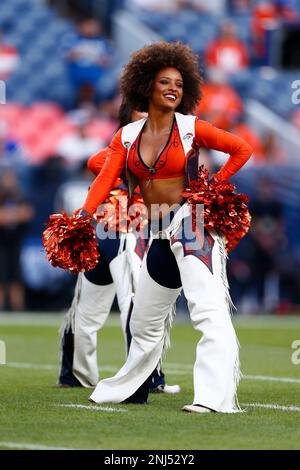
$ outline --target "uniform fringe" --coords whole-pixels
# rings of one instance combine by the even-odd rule
[[[231,298],[229,290],[229,286],[226,269],[227,262],[228,256],[223,236],[218,233],[218,239],[220,251],[221,265],[221,276],[222,280],[225,290],[226,299],[227,301],[229,314],[232,316],[234,311],[236,311],[236,308]],[[240,346],[237,336],[235,336],[236,344],[236,359],[234,367],[234,374],[233,378],[235,386],[235,392],[232,407],[233,405],[233,412],[243,412],[239,404],[237,394],[237,389],[242,376],[240,368],[239,352]]]
[[[218,235],[218,239],[220,251],[221,265],[221,276],[222,280],[225,290],[226,298],[230,315],[232,316],[233,312],[237,310],[231,298],[229,290],[229,286],[226,269],[227,262],[228,256],[226,249],[224,238],[220,235]]]
[[[240,406],[238,399],[237,392],[237,390],[239,383],[243,376],[240,367],[240,363],[239,356],[240,344],[237,337],[236,338],[236,347],[237,345],[236,359],[234,369],[234,376],[235,390],[235,394],[233,404],[233,408],[234,408],[236,412],[244,412]]]
[[[165,358],[167,351],[170,347],[171,346],[171,342],[170,338],[171,330],[175,316],[176,316],[176,304],[174,304],[171,309],[165,320],[165,330],[163,347],[161,361]]]
[[[61,339],[63,338],[64,334],[64,332],[69,330],[71,328],[73,334],[75,330],[75,318],[81,292],[82,280],[83,273],[79,273],[75,287],[75,289],[72,303],[70,307],[65,316],[65,318],[63,322],[59,331]]]

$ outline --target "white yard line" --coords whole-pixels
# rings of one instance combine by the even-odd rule
[[[129,411],[126,409],[122,409],[109,407],[92,405],[71,404],[58,404],[53,406],[69,408],[82,409],[93,410],[97,411],[116,412],[125,412]]]
[[[248,380],[263,381],[279,382],[294,383],[300,383],[300,379],[293,378],[277,377],[266,376],[256,375],[244,375],[243,378]]]
[[[13,313],[7,312],[1,312],[0,319],[0,325],[10,326],[11,325],[23,325],[46,326],[56,326],[60,325],[65,317],[65,313],[59,312],[60,313],[40,312],[33,313],[27,312]],[[298,327],[299,323],[299,317],[295,315],[290,315],[283,318],[274,316],[274,317],[268,315],[250,316],[245,315],[241,316],[234,316],[234,324],[240,329],[268,329],[272,328],[279,329],[289,329]],[[120,317],[118,312],[112,312],[107,321],[105,327],[120,327]],[[184,314],[182,315],[178,314],[175,320],[175,325],[186,325],[190,326],[189,317]]]
[[[181,369],[181,370],[174,369],[170,369],[163,367],[163,371],[168,375],[175,375],[190,376],[192,373],[192,371],[188,370]]]
[[[27,363],[13,362],[9,362],[5,365],[12,368],[30,369],[45,370],[58,370],[59,366],[60,365],[48,364],[41,364]],[[114,372],[118,372],[119,368],[115,366],[105,365],[98,368],[103,371]]]
[[[70,448],[56,447],[41,445],[31,444],[27,443],[7,442],[0,441],[0,447],[3,447],[11,449],[15,449],[36,450],[74,450]]]
[[[165,367],[173,369],[184,370],[193,370],[193,365],[189,364],[177,363],[171,363],[168,362],[164,363]]]
[[[167,363],[163,363],[163,370],[167,373],[171,375],[190,375],[193,371],[194,366],[191,364],[176,363],[172,363],[166,362]]]
[[[240,405],[244,406],[261,408],[278,410],[287,411],[300,411],[300,406],[286,406],[274,404],[270,404],[252,403],[243,403]]]
[[[280,382],[291,383],[300,383],[300,379],[295,378],[281,377],[276,377],[260,375],[243,375],[243,379],[247,380],[262,381]],[[58,365],[48,364],[21,363],[18,362],[10,362],[5,365],[8,367],[24,369],[51,370],[57,370],[59,366]],[[193,369],[193,366],[184,364],[170,363],[165,364],[167,375],[190,375]],[[100,366],[100,370],[110,372],[116,372],[120,369],[118,367],[110,365],[104,365]]]
[[[294,378],[280,377],[276,377],[260,375],[252,375],[246,374],[241,377],[247,380],[268,381],[277,382],[296,383],[300,383],[300,379]],[[192,365],[173,363],[165,363],[166,371],[170,375],[174,374],[175,375],[184,375],[185,373],[192,372],[193,368]]]
[[[65,315],[60,313],[58,314],[38,313],[34,314],[20,313],[1,313],[0,318],[0,324],[4,326],[14,326],[16,325],[21,326],[54,327],[60,325],[63,321]]]
[[[42,364],[25,363],[15,362],[9,362],[5,365],[12,368],[29,369],[48,370],[57,370],[59,366],[58,365]]]
[[[16,326],[14,325],[22,326],[45,327],[59,327],[63,322],[65,318],[65,314],[61,313],[20,313],[0,313],[0,325],[7,326]],[[117,313],[117,315],[112,314],[107,321],[105,327],[117,327],[121,328],[120,317]]]

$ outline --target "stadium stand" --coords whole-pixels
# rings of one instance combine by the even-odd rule
[[[74,105],[74,91],[70,86],[64,58],[68,45],[76,33],[76,27],[73,21],[60,17],[56,10],[42,2],[31,0],[13,0],[5,3],[5,8],[0,9],[0,27],[5,33],[5,38],[18,49],[21,55],[21,65],[14,75],[7,83],[7,100],[28,105],[36,101],[54,101],[60,103],[64,108],[69,109]],[[114,64],[108,75],[98,87],[102,94],[103,98],[110,97],[116,87],[116,82],[119,69],[118,64]]]

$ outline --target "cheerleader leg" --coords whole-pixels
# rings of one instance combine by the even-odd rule
[[[173,305],[181,290],[180,284],[177,279],[173,287],[165,287],[152,278],[149,272],[156,269],[160,273],[167,268],[168,275],[167,284],[172,276],[172,269],[168,269],[168,263],[164,262],[164,245],[162,248],[158,240],[154,240],[149,249],[148,254],[144,258],[134,301],[134,305],[130,325],[132,339],[126,363],[114,377],[100,381],[89,400],[100,403],[110,402],[119,403],[131,398],[141,385],[145,383],[160,361],[166,339],[166,323]],[[162,263],[162,270],[159,269],[158,260]],[[171,252],[172,259],[176,266],[174,257]]]
[[[171,248],[176,258],[180,273],[184,292],[187,299],[192,323],[195,329],[203,335],[197,346],[196,353],[196,361],[194,367],[194,405],[199,405],[220,412],[235,412],[240,410],[236,400],[236,393],[239,377],[239,346],[230,316],[230,300],[226,275],[226,258],[223,240],[221,236],[204,231],[204,241],[198,231],[193,241],[193,249],[184,235],[180,237],[175,235],[171,236]],[[186,409],[186,411],[195,411],[195,409]]]
[[[115,294],[115,288],[113,284],[105,285],[96,285],[92,283],[83,275],[82,284],[83,293],[79,300],[76,318],[75,319],[74,344],[73,373],[83,386],[88,387],[93,387],[98,382],[99,378],[97,359],[97,333],[103,326],[110,312]]]
[[[128,334],[128,325],[133,306],[133,296],[137,285],[137,281],[141,268],[142,261],[135,252],[135,236],[132,234],[121,234],[120,249],[118,255],[111,261],[109,266],[112,278],[116,288],[117,299],[120,311],[120,317],[122,330],[124,335],[125,345],[125,356],[126,358],[131,338]]]
[[[61,345],[61,362],[59,378],[59,384],[62,386],[78,386],[91,387],[95,386],[99,378],[97,359],[97,333],[103,326],[109,314],[115,294],[115,289],[105,257],[101,254],[99,262],[95,269],[84,274],[79,274],[72,304],[67,314],[62,328]]]

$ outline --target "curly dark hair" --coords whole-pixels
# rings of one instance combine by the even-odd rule
[[[187,115],[192,112],[201,98],[201,89],[202,79],[199,67],[198,57],[192,51],[190,47],[180,42],[172,43],[161,41],[144,47],[133,54],[131,59],[124,69],[121,78],[121,93],[132,108],[143,112],[147,112],[150,93],[154,78],[161,69],[169,67],[174,67],[181,73],[183,80],[183,97],[177,111]]]

